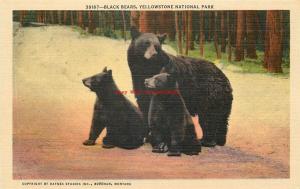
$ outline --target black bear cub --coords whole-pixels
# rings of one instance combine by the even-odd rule
[[[151,89],[153,95],[151,99],[149,113],[148,118],[148,122],[150,129],[150,142],[153,148],[152,152],[162,153],[168,151],[168,156],[179,156],[183,153],[190,155],[197,155],[201,150],[201,146],[197,140],[196,135],[191,117],[179,92],[177,88],[177,83],[175,79],[170,74],[166,73],[161,73],[145,80],[145,86],[149,89]]]
[[[143,144],[145,133],[146,132],[144,127],[142,115],[136,107],[124,96],[118,92],[119,90],[114,81],[112,75],[112,70],[109,70],[105,67],[101,74],[100,73],[82,80],[84,85],[97,94],[97,99],[94,107],[94,111],[92,123],[88,140],[84,141],[83,145],[94,145],[96,140],[104,128],[108,129],[107,130],[107,134],[103,140],[103,148],[111,148],[116,146],[127,149],[132,149],[140,147]]]

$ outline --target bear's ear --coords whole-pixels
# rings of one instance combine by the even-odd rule
[[[105,67],[102,72],[107,72],[107,67]]]
[[[132,26],[130,30],[131,32],[131,38],[134,39],[135,39],[141,34],[135,26]]]
[[[163,34],[161,34],[157,35],[158,41],[159,39],[160,44],[163,44],[166,38],[167,38],[167,34],[165,33]]]
[[[107,71],[107,74],[110,76],[112,76],[112,70],[111,69]]]

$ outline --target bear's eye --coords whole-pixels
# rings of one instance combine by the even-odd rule
[[[154,47],[157,52],[159,52],[161,49],[162,48],[158,45],[155,45]]]
[[[150,44],[150,41],[146,41],[145,44],[145,46],[150,46],[151,42]]]
[[[101,80],[102,79],[98,77],[94,77],[93,80],[97,82],[100,82]]]

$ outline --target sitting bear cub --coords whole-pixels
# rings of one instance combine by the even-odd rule
[[[132,149],[140,147],[143,144],[145,133],[146,132],[143,124],[143,120],[141,112],[124,96],[118,92],[119,90],[114,81],[112,75],[112,70],[109,70],[105,67],[102,73],[98,74],[82,80],[84,85],[97,94],[97,99],[94,107],[94,111],[92,123],[90,131],[89,139],[82,144],[87,145],[94,145],[96,140],[99,136],[103,129],[106,127],[107,131],[106,137],[103,140],[103,148],[111,148],[115,146],[127,149]]]
[[[150,142],[153,148],[152,152],[162,153],[168,151],[168,156],[180,156],[181,152],[190,155],[197,155],[201,150],[201,146],[197,140],[192,119],[179,92],[177,88],[177,83],[175,79],[170,74],[166,73],[161,73],[145,80],[145,86],[153,91],[152,92],[153,95],[151,99],[149,112],[148,119],[150,130]]]

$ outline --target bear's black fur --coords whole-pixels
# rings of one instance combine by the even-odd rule
[[[229,81],[222,71],[216,67],[213,63],[202,59],[196,59],[182,56],[176,57],[165,52],[161,48],[161,44],[165,36],[156,36],[155,34],[147,33],[139,33],[134,26],[131,30],[132,41],[128,49],[128,64],[131,71],[134,90],[145,90],[144,80],[163,71],[173,75],[176,79],[178,83],[180,92],[185,102],[187,108],[192,116],[198,115],[200,124],[203,132],[202,145],[211,147],[217,145],[223,146],[226,142],[228,120],[231,110],[232,102],[233,98],[232,93],[232,89]],[[137,93],[136,96],[138,105],[142,112],[145,120],[147,120],[148,110],[149,112],[150,96],[148,95]]]
[[[93,118],[89,136],[89,139],[82,144],[87,145],[94,145],[96,140],[99,136],[103,129],[106,127],[107,131],[106,137],[103,140],[103,148],[110,148],[116,146],[127,149],[132,149],[140,147],[143,143],[145,135],[145,129],[141,112],[129,101],[126,97],[119,93],[119,90],[114,81],[112,75],[112,71],[104,68],[103,72],[88,78],[83,79],[83,84],[97,94],[97,99],[94,108]]]
[[[154,89],[153,94],[151,98],[149,114],[148,119],[149,119],[148,123],[150,128],[151,137],[150,141],[154,150],[151,151],[160,153],[168,151],[168,156],[180,156],[181,152],[191,155],[197,155],[201,151],[201,147],[197,139],[192,119],[178,90],[176,80],[170,74],[162,73],[145,80],[145,84],[147,88]]]

